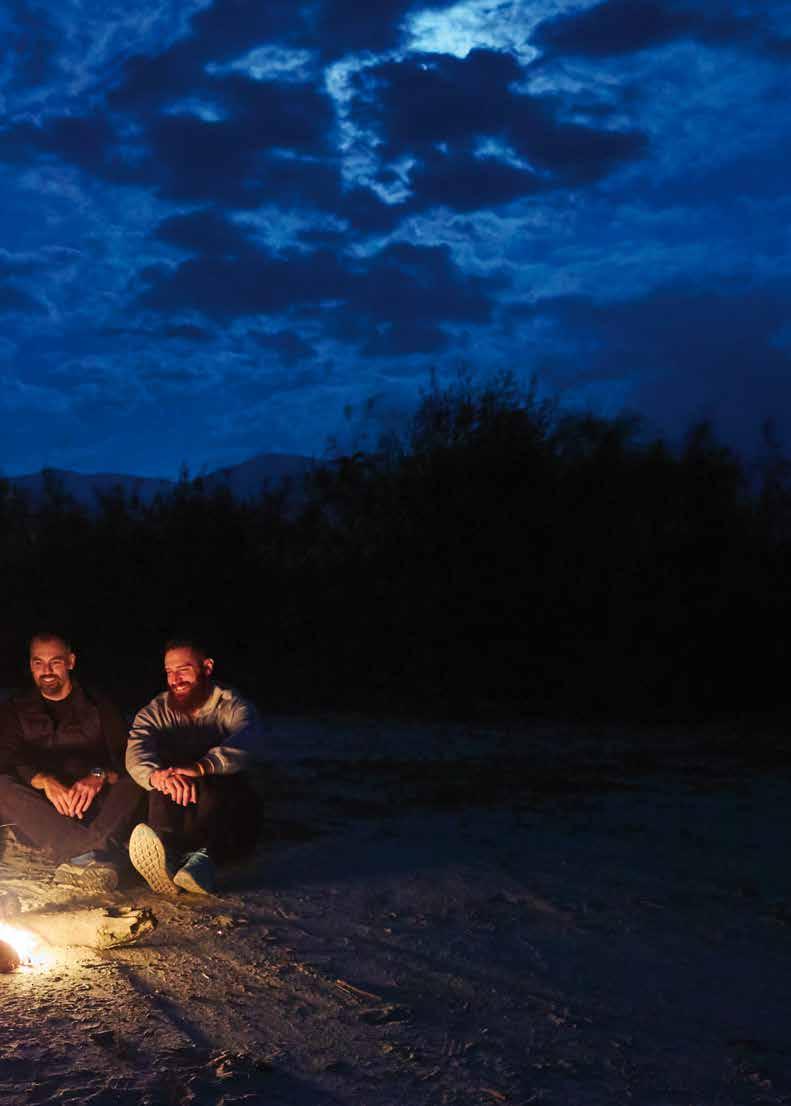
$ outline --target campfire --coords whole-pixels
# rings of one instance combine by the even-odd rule
[[[38,968],[48,967],[56,962],[58,949],[76,947],[107,950],[133,944],[154,930],[158,921],[149,908],[118,907],[114,908],[77,908],[70,910],[28,910],[16,915],[10,921],[0,922],[0,973],[13,972],[19,967]]]
[[[51,962],[51,957],[40,936],[18,926],[0,923],[0,973],[8,973],[20,967],[33,968],[44,968]]]
[[[0,889],[0,974],[13,972],[21,967],[40,968],[54,964],[57,955],[51,950],[75,946],[106,950],[125,946],[136,942],[153,931],[158,921],[150,908],[117,907],[113,908],[36,909],[23,911],[18,897],[12,892]]]

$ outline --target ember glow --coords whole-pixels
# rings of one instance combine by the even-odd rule
[[[0,923],[0,941],[4,941],[16,951],[20,958],[22,967],[47,968],[52,962],[52,957],[38,936],[24,929],[18,927]]]

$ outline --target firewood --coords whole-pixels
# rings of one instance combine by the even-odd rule
[[[135,943],[154,929],[158,923],[151,909],[124,908],[115,910],[98,908],[87,910],[63,910],[55,912],[30,911],[16,919],[16,924],[37,934],[53,947],[81,946],[99,949],[108,949]]]

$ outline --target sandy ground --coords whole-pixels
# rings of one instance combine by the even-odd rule
[[[273,719],[273,768],[260,783],[269,797],[266,839],[253,863],[227,873],[218,897],[158,900],[130,876],[109,903],[154,906],[160,925],[142,944],[110,952],[64,949],[50,968],[0,976],[0,1104],[266,1104],[270,1106],[428,1106],[513,1104],[689,1106],[791,1103],[791,901],[789,769],[747,772],[739,759],[690,749],[677,738],[582,733],[551,726],[520,730],[390,724],[362,719]],[[0,865],[0,885],[20,891],[28,908],[65,897],[49,884],[49,868],[34,869],[8,852]]]

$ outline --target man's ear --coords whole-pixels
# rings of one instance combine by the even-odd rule
[[[66,665],[68,671],[74,670],[76,663],[76,656],[73,652],[68,654]]]
[[[202,666],[204,675],[209,676],[212,674],[214,666],[214,659],[209,657],[203,659]]]

